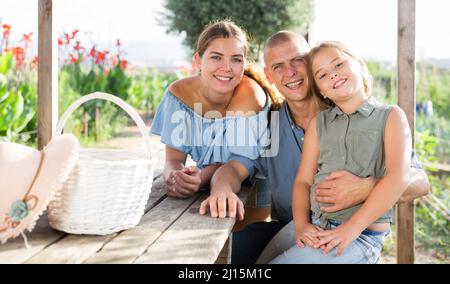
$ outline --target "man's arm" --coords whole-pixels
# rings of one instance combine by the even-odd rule
[[[247,168],[239,162],[234,160],[231,160],[216,171],[211,179],[211,191],[210,196],[201,203],[199,213],[203,215],[209,210],[212,217],[216,217],[223,218],[227,217],[227,207],[228,209],[228,216],[234,218],[235,218],[237,214],[239,220],[243,220],[244,214],[244,207],[242,202],[236,194],[240,191],[241,184],[249,175]]]
[[[424,196],[428,194],[430,190],[430,183],[426,174],[423,169],[414,168],[410,168],[410,182],[407,189],[399,199],[398,204],[411,201],[419,197]]]
[[[319,202],[335,204],[333,206],[320,208],[325,212],[334,212],[357,205],[365,201],[379,180],[374,178],[360,178],[346,171],[338,171],[330,174],[327,179],[318,185],[316,199]],[[422,169],[414,168],[410,168],[410,182],[406,190],[397,203],[407,202],[428,194],[430,188],[430,184],[426,175]]]

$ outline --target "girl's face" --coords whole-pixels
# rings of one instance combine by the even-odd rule
[[[201,77],[208,87],[219,93],[228,93],[234,90],[242,80],[244,72],[244,64],[245,48],[244,44],[235,38],[218,38],[211,42],[201,58],[197,54],[195,58],[201,69]]]
[[[361,68],[359,63],[336,48],[327,47],[318,51],[312,62],[312,73],[315,81],[322,95],[327,97],[337,103],[348,99],[352,97],[356,94],[364,93],[364,88]]]

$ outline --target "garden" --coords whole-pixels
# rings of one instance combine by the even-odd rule
[[[415,149],[420,162],[426,170],[432,186],[430,194],[415,201],[416,227],[415,225],[416,248],[425,251],[441,262],[448,262],[450,250],[450,170],[450,70],[425,63],[417,63],[416,91],[417,95]],[[59,62],[59,115],[74,101],[84,95],[96,91],[100,91],[116,95],[136,109],[146,121],[150,121],[156,110],[167,87],[177,79],[189,75],[192,71],[182,67],[171,73],[164,73],[154,68],[144,67],[139,68],[127,59],[121,40],[115,40],[115,50],[98,49],[96,44],[81,37],[78,28],[58,36]],[[38,38],[32,33],[25,34],[18,43],[11,44],[9,40],[14,28],[14,23],[4,22],[0,24],[0,140],[21,143],[33,146],[37,145],[37,67],[39,60],[30,49],[30,44]],[[85,104],[77,111],[69,122],[68,128],[78,137],[84,146],[98,145],[120,133],[129,124],[124,114],[118,114],[118,108],[108,102],[94,101]],[[397,97],[396,67],[384,62],[370,61],[368,65],[370,72],[373,77],[374,95],[381,100],[391,103],[396,103]],[[384,253],[391,254],[395,251],[395,233],[384,246]],[[261,48],[260,43],[254,47],[254,53],[258,54]]]

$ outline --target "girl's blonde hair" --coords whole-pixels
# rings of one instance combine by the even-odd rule
[[[312,63],[315,57],[320,50],[327,48],[332,48],[336,49],[345,55],[349,57],[349,59],[356,61],[360,65],[361,71],[361,75],[363,80],[364,90],[367,96],[369,97],[371,96],[372,82],[372,78],[368,70],[366,63],[358,56],[347,48],[343,43],[335,41],[326,41],[317,46],[312,48],[308,56],[308,73],[309,77],[312,82],[310,82],[310,86],[312,93],[322,98],[320,95],[320,91],[314,79],[314,75],[312,71]]]

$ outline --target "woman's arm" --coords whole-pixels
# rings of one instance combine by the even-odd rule
[[[353,215],[349,221],[333,230],[314,234],[321,239],[315,246],[327,244],[324,252],[328,252],[333,248],[338,246],[338,255],[341,255],[346,247],[359,236],[361,232],[385,213],[396,203],[409,184],[409,174],[411,151],[411,134],[405,113],[399,107],[395,106],[389,113],[385,130],[385,139],[384,143],[386,160],[386,174],[377,184],[362,207]]]
[[[187,158],[187,155],[166,145],[166,160],[163,175],[167,190],[167,195],[180,198],[186,198],[196,193],[200,188],[209,186],[210,180],[214,173],[221,165],[210,165],[201,170],[200,170],[195,166],[185,167],[185,163]]]
[[[310,215],[310,189],[313,183],[314,177],[317,171],[318,166],[319,148],[317,131],[316,126],[316,117],[311,122],[305,134],[305,138],[303,146],[302,158],[298,169],[297,174],[292,191],[292,208],[294,223],[294,228],[297,246],[304,247],[304,244],[311,246],[318,240],[309,235],[312,232],[316,232],[320,230],[311,224]]]
[[[165,150],[165,163],[163,172],[163,176],[165,183],[167,191],[167,195],[174,197],[183,198],[187,197],[182,192],[178,192],[175,188],[175,178],[174,173],[184,168],[187,157],[186,154],[172,148],[166,145]]]

